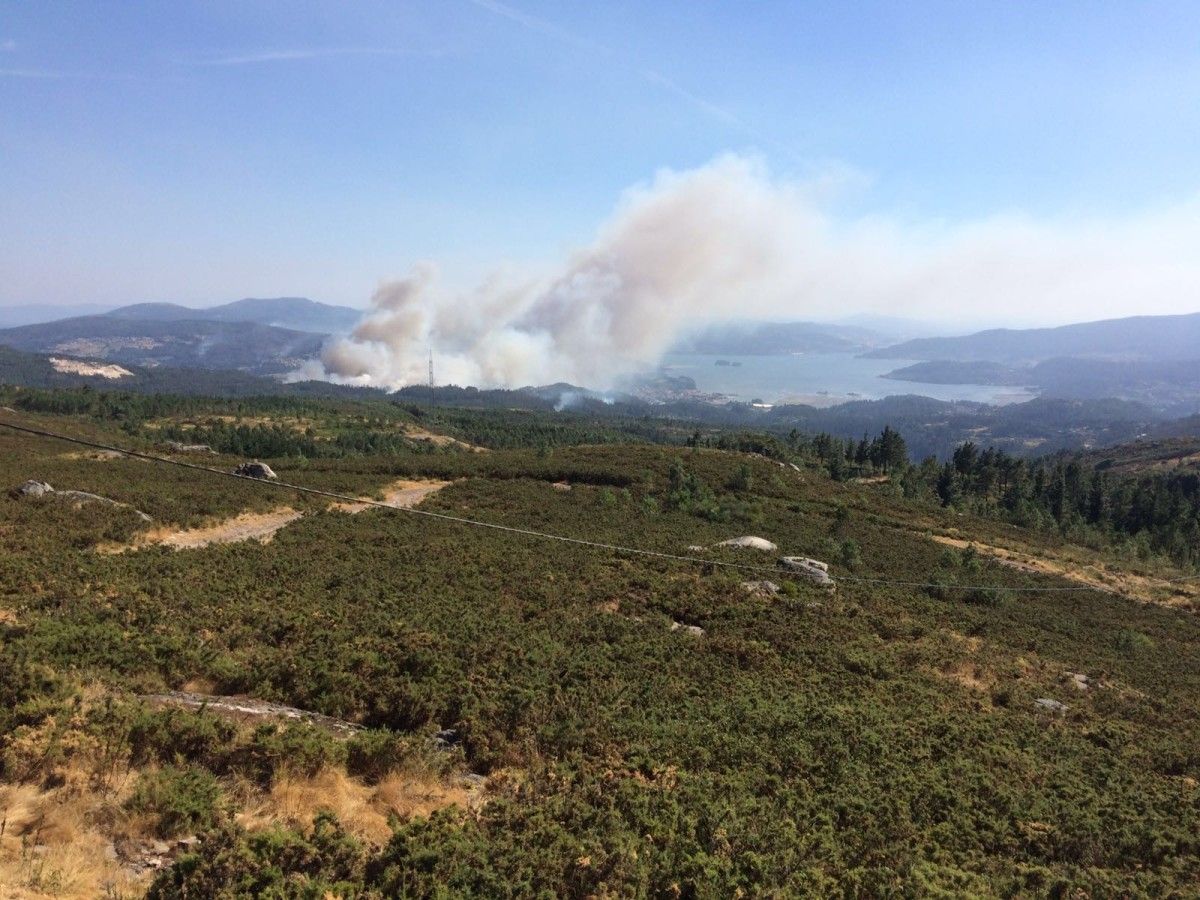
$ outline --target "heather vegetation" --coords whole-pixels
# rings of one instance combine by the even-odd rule
[[[1070,523],[1097,483],[1068,473],[1069,459],[1023,464],[1026,510],[1047,508],[1045,521],[1002,515],[1009,488],[983,474],[1001,463],[951,460],[957,494],[939,494],[943,465],[909,465],[902,437],[892,430],[858,441],[524,411],[412,409],[389,402],[276,397],[252,400],[19,390],[0,398],[19,422],[147,450],[196,437],[218,452],[199,458],[218,469],[261,455],[287,482],[375,497],[396,479],[450,479],[421,509],[647,550],[767,567],[766,573],[630,555],[374,508],[352,515],[318,498],[137,460],[107,458],[0,428],[0,486],[34,478],[111,497],[150,514],[151,526],[120,508],[0,496],[0,819],[0,873],[28,891],[67,892],[70,871],[32,810],[89,802],[77,829],[107,841],[198,839],[115,892],[164,898],[221,897],[908,895],[977,896],[1186,896],[1200,880],[1200,623],[1187,609],[1099,590],[1015,593],[1011,589],[1081,587],[1067,576],[1003,564],[987,549],[1020,539],[1043,559],[1118,566],[1148,583],[1191,573],[1152,553],[1121,559]],[[306,513],[265,543],[249,541],[176,551],[147,542],[120,554],[95,550],[142,535],[286,504]],[[248,696],[330,716],[358,729],[340,734],[315,724],[229,718],[216,709],[165,708],[156,696],[180,689],[215,697]],[[714,546],[745,533],[830,564],[833,592],[774,567],[776,555]],[[1137,494],[1142,477],[1106,473],[1102,495]],[[1057,518],[1053,485],[1060,470],[1067,489]],[[760,577],[780,584],[778,595],[746,587]],[[1127,528],[1110,502],[1109,533]]]

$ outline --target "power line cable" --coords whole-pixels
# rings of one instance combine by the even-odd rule
[[[249,482],[269,487],[292,490],[302,493],[450,522],[467,526],[489,529],[623,554],[642,556],[697,565],[720,567],[785,576],[791,574],[783,568],[732,562],[613,544],[519,527],[481,521],[428,510],[396,506],[380,501],[347,495],[279,480],[267,480],[226,470],[128,449],[0,420],[0,426],[31,435],[58,440],[142,460],[194,470]],[[961,590],[989,590],[1008,593],[1060,593],[1105,592],[1102,588],[1079,586],[1012,587],[1008,586],[946,584],[838,575],[835,580],[864,584]],[[1163,581],[1170,584],[1200,579],[1198,575]]]

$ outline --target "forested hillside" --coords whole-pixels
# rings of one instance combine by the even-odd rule
[[[361,310],[327,304],[300,297],[280,297],[276,298],[248,298],[215,306],[196,308],[170,303],[141,303],[120,307],[107,313],[110,317],[137,320],[202,320],[224,322],[248,322],[322,334],[346,332],[354,326],[362,315]]]
[[[969,402],[946,402],[918,396],[897,396],[875,401],[854,401],[826,408],[784,404],[766,410],[744,403],[679,399],[652,403],[629,395],[604,396],[567,384],[508,390],[450,386],[404,388],[390,395],[380,389],[311,381],[285,382],[244,371],[121,363],[129,373],[117,379],[60,371],[43,355],[0,347],[0,383],[37,388],[84,386],[110,391],[212,396],[268,395],[343,398],[402,403],[413,408],[491,410],[501,417],[515,410],[532,413],[561,412],[551,430],[561,432],[565,426],[576,438],[586,431],[626,431],[636,419],[642,431],[676,430],[681,421],[709,430],[745,429],[783,436],[794,430],[810,434],[823,433],[856,441],[865,433],[876,434],[889,425],[905,434],[910,455],[916,461],[932,454],[947,460],[958,445],[969,440],[1022,457],[1040,456],[1053,451],[1103,447],[1127,442],[1148,434],[1185,435],[1197,433],[1196,416],[1176,419],[1140,403],[1114,399],[1075,400],[1043,398],[1001,406]],[[88,362],[87,358],[66,353],[54,357],[63,363]]]
[[[319,353],[327,335],[324,335],[248,322],[229,322],[202,320],[125,319],[108,315],[78,317],[0,330],[0,343],[21,351],[63,355],[139,366],[239,370],[260,374],[288,373]]]
[[[679,428],[658,433],[580,428],[579,417],[294,398],[226,399],[8,390],[0,419],[224,469],[261,454],[282,480],[357,497],[426,485],[419,511],[708,561],[643,556],[361,505],[109,454],[0,428],[0,486],[36,480],[109,498],[126,507],[24,495],[0,497],[0,818],[0,883],[17,896],[229,897],[906,895],[981,896],[1186,896],[1200,880],[1200,582],[1163,556],[1074,543],[1070,534],[974,516],[973,485],[1001,463],[951,461],[963,485],[948,506],[905,459],[904,437],[890,430],[861,442]],[[833,589],[781,567],[780,555],[828,562]],[[234,540],[226,523],[250,523],[290,510],[258,539]],[[742,534],[775,542],[776,553],[716,546]],[[267,700],[333,719],[289,719],[250,702]],[[181,529],[207,540],[168,544]],[[213,441],[215,453],[178,445]]]

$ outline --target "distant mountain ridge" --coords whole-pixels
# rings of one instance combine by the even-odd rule
[[[874,358],[971,362],[980,361],[1008,364],[1029,364],[1052,358],[1070,357],[1122,361],[1195,359],[1200,345],[1200,313],[1165,316],[1141,316],[1035,329],[994,329],[958,337],[919,338],[871,351],[865,355]]]
[[[218,322],[246,322],[320,334],[341,333],[350,331],[363,315],[363,311],[348,307],[327,304],[301,297],[279,297],[275,298],[248,298],[208,308],[192,308],[178,304],[161,302],[141,303],[121,307],[106,313],[111,317],[125,319],[163,321],[200,320]]]
[[[894,370],[881,377],[910,382],[937,384],[979,384],[1035,388],[1047,396],[1086,399],[1116,398],[1137,401],[1178,414],[1200,410],[1200,347],[1195,359],[1177,359],[1118,361],[1082,357],[1057,357],[1043,360],[1029,366],[1015,366],[983,361],[923,361]]]
[[[809,322],[723,322],[707,326],[677,342],[673,352],[731,356],[778,355],[808,352],[822,353],[857,352],[886,343],[886,338],[877,331],[857,326]]]
[[[322,381],[297,381],[283,382],[275,378],[240,371],[162,366],[140,367],[134,364],[121,364],[126,374],[107,378],[88,370],[87,366],[77,369],[62,364],[73,361],[66,354],[51,356],[20,351],[0,344],[0,384],[16,385],[33,388],[75,388],[87,386],[100,390],[208,396],[295,396],[374,397],[384,396],[386,392],[381,389],[357,386],[337,385]]]
[[[178,304],[157,302],[133,304],[95,315],[73,316],[0,330],[0,343],[26,352],[47,353],[146,367],[172,367],[232,370],[261,375],[278,375],[289,372],[317,357],[331,334],[349,332],[361,317],[359,310],[326,304],[299,297],[249,298],[208,308],[195,309]]]
[[[275,327],[254,322],[183,319],[134,319],[108,315],[78,317],[51,322],[0,330],[0,344],[28,352],[55,354],[148,367],[160,366],[236,370],[258,374],[282,374],[293,370],[319,354],[329,335]]]

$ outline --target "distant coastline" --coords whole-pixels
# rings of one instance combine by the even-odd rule
[[[730,399],[746,402],[757,399],[773,404],[800,403],[822,408],[855,401],[876,400],[895,395],[918,395],[946,401],[964,400],[1002,405],[1032,399],[1037,393],[1021,390],[1021,384],[997,385],[977,382],[929,383],[889,376],[897,361],[868,358],[852,352],[833,352],[762,354],[747,355],[686,353],[669,353],[662,361],[662,370],[670,375],[691,377],[700,392],[723,395]]]
[[[985,361],[960,361],[937,360],[919,362],[890,371],[879,376],[886,379],[928,384],[953,385],[968,384],[1002,386],[1027,387],[1031,379],[1028,371],[997,363]]]

